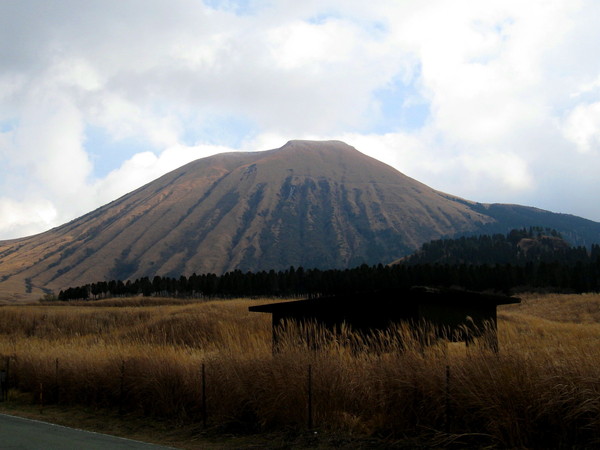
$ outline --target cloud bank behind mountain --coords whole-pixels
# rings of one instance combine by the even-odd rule
[[[9,0],[0,4],[0,238],[10,238],[42,231],[85,213],[189,161],[223,151],[278,147],[291,139],[340,139],[437,189],[479,201],[528,204],[600,220],[600,209],[594,195],[600,190],[600,62],[597,57],[600,44],[600,5],[590,0],[516,1],[376,1],[332,0],[297,2],[172,0],[67,1]]]

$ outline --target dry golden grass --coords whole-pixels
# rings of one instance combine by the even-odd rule
[[[422,349],[404,326],[379,335],[366,352],[357,352],[346,342],[359,339],[346,330],[334,337],[321,330],[310,330],[323,338],[319,351],[308,351],[297,345],[298,330],[292,325],[282,344],[282,352],[272,355],[270,315],[247,312],[249,307],[269,300],[237,300],[146,305],[142,306],[110,306],[109,302],[80,306],[6,306],[0,308],[0,366],[10,357],[11,376],[18,391],[31,393],[32,401],[38,402],[41,389],[45,403],[114,408],[132,414],[185,424],[202,422],[201,366],[205,366],[207,422],[210,429],[247,432],[307,428],[308,366],[312,370],[313,422],[318,429],[365,436],[384,436],[391,440],[409,437],[431,445],[521,447],[600,446],[600,319],[595,309],[600,302],[600,295],[525,297],[522,304],[502,307],[499,312],[499,355],[483,348],[440,344]],[[398,345],[398,335],[405,344]]]
[[[530,294],[522,297],[522,303],[517,305],[504,307],[503,311],[510,313],[517,313],[523,315],[528,315],[557,322],[572,323],[595,324],[600,323],[600,295],[596,294],[573,294],[569,295],[561,294]]]

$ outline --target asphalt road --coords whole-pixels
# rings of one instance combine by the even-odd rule
[[[108,435],[69,428],[44,422],[7,415],[0,414],[0,449],[23,450],[64,450],[68,449],[87,450],[119,450],[123,449],[146,450],[164,450],[170,447],[165,447]]]

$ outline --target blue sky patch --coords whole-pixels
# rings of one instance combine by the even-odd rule
[[[0,122],[0,133],[4,133],[12,131],[18,127],[19,121],[16,117],[12,119],[2,120]]]
[[[99,127],[87,126],[85,132],[85,148],[91,159],[94,167],[93,176],[100,178],[106,176],[108,173],[117,168],[126,160],[138,153],[148,151],[152,151],[156,152],[157,149],[153,147],[150,143],[144,140],[136,138],[128,138],[117,140],[112,137],[105,129]]]
[[[227,11],[235,13],[237,15],[250,15],[255,13],[259,9],[256,0],[203,0],[203,3],[207,6],[213,9]]]
[[[185,130],[182,137],[183,141],[186,145],[192,146],[201,143],[215,145],[222,145],[234,148],[239,148],[244,140],[259,133],[258,127],[250,120],[242,116],[218,115],[203,119],[202,123],[188,123],[184,124]]]
[[[430,110],[429,103],[420,94],[413,84],[405,84],[398,79],[394,83],[387,87],[378,90],[373,94],[380,107],[380,115],[379,119],[368,132],[381,133],[386,133],[400,130],[409,131],[415,130],[424,126],[430,114]]]
[[[340,19],[342,16],[338,13],[330,11],[331,12],[326,12],[320,13],[307,19],[306,22],[307,22],[314,25],[320,25],[326,23],[330,20],[335,19]]]

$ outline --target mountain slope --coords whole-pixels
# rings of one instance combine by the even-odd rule
[[[337,268],[391,261],[416,249],[423,243],[440,237],[477,232],[485,227],[504,227],[502,215],[510,215],[509,208],[523,208],[521,216],[538,212],[532,208],[477,204],[436,191],[341,142],[291,141],[279,149],[260,152],[220,154],[190,163],[78,219],[39,235],[0,243],[0,292],[32,293],[39,296],[40,289],[57,289],[105,279],[215,272],[280,269],[291,266]],[[600,225],[586,220],[582,227],[600,238]],[[522,223],[517,226],[546,225],[542,223]],[[585,221],[568,215],[569,220]]]

